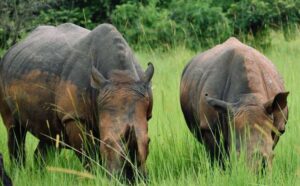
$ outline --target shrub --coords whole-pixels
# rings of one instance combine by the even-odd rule
[[[145,6],[140,3],[128,3],[117,6],[112,15],[112,22],[127,39],[131,44],[136,45],[136,47],[141,47],[143,46],[155,48],[163,46],[165,47],[169,47],[175,43],[180,37],[176,35],[176,26],[175,22],[168,18],[169,12],[165,9],[160,9],[156,7],[156,3],[150,3]]]
[[[22,2],[10,1],[0,1],[0,48],[5,48],[5,49],[16,43],[20,37],[20,35],[27,31],[28,27],[26,23],[30,20],[35,9],[35,5],[32,1],[28,0],[30,1],[25,3],[26,2],[20,1]],[[32,3],[31,5],[28,3]]]
[[[297,27],[294,26],[300,23],[300,3],[293,0],[289,0],[285,1],[281,0],[267,0],[263,1],[259,0],[243,0],[231,4],[227,14],[231,20],[233,29],[235,34],[245,38],[248,40],[258,41],[259,46],[267,47],[270,43],[270,29],[282,29],[286,37],[291,36],[292,31]]]
[[[173,46],[184,45],[192,49],[198,50],[199,47],[209,47],[224,41],[230,36],[235,36],[242,40],[247,40],[247,42],[262,48],[268,47],[271,41],[270,34],[271,29],[282,30],[286,39],[290,39],[294,37],[300,21],[300,0],[189,0],[88,0],[58,0],[28,0],[24,1],[0,1],[0,48],[5,50],[15,43],[28,32],[38,25],[43,24],[48,24],[57,25],[66,22],[71,22],[87,28],[91,29],[101,23],[106,22],[113,23],[135,48],[150,47],[154,48],[161,47],[168,48]]]
[[[62,9],[56,10],[50,9],[45,11],[41,11],[39,17],[35,22],[36,25],[41,24],[56,25],[60,25],[58,24],[69,22],[82,26],[86,28],[91,29],[98,25],[95,24],[97,23],[93,23],[91,19],[93,14],[92,15],[93,11],[91,9],[87,9],[83,8],[82,9],[78,8],[75,8],[70,10],[66,9]]]
[[[229,26],[229,22],[225,15],[220,7],[212,7],[210,2],[206,1],[199,1],[192,3],[188,3],[183,0],[179,1],[174,1],[171,7],[172,7],[173,12],[171,16],[174,21],[179,24],[181,28],[185,29],[187,45],[191,48],[204,47],[211,46],[215,44],[223,41],[233,34]]]
[[[159,47],[166,47],[168,48],[179,44],[182,45],[186,45],[190,48],[195,49],[198,47],[202,47],[211,46],[228,38],[232,34],[226,17],[221,8],[215,7],[210,7],[210,3],[199,3],[193,4],[189,3],[185,3],[185,1],[177,1],[171,5],[168,9],[157,7],[157,3],[161,3],[158,1],[151,1],[147,6],[140,3],[128,3],[117,6],[111,17],[112,21],[124,35],[131,44],[141,46],[150,46],[154,48]],[[172,9],[172,13],[168,11]]]

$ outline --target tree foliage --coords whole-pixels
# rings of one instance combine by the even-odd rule
[[[222,42],[230,36],[236,36],[243,40],[252,41],[259,46],[266,47],[270,44],[270,29],[282,30],[287,40],[293,37],[295,32],[298,28],[300,21],[300,0],[184,0],[21,0],[1,0],[0,5],[0,48],[6,49],[15,43],[27,33],[37,26],[46,24],[57,25],[66,22],[71,22],[87,28],[91,29],[104,22],[108,22],[114,24],[134,47],[153,47],[151,48],[164,47],[168,48],[178,45],[185,45],[190,48],[195,49],[199,47],[209,47],[218,43]]]

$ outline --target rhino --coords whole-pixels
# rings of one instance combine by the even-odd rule
[[[219,160],[222,166],[224,158],[229,156],[231,149],[240,157],[241,152],[245,152],[247,161],[253,169],[258,170],[258,167],[264,167],[271,164],[274,155],[273,151],[280,137],[285,131],[285,127],[288,117],[288,113],[287,98],[290,93],[285,90],[283,80],[273,63],[258,51],[242,43],[237,38],[229,38],[227,41],[195,56],[186,66],[182,74],[180,89],[180,98],[181,106],[187,125],[190,130],[199,141],[204,144],[212,160]]]
[[[56,26],[39,26],[28,35],[25,39],[8,50],[0,64],[0,112],[7,130],[10,159],[21,165],[25,164],[25,143],[26,133],[29,132],[39,140],[35,153],[36,160],[44,159],[50,149],[59,149],[66,148],[73,149],[85,167],[90,167],[93,161],[99,157],[99,161],[109,173],[115,173],[120,174],[129,179],[133,179],[137,168],[142,175],[147,174],[145,165],[148,154],[148,150],[150,139],[148,133],[148,121],[152,116],[152,108],[153,102],[151,86],[151,82],[154,72],[154,66],[150,62],[145,72],[138,62],[127,42],[114,26],[109,24],[101,24],[91,31],[70,23],[66,23]]]

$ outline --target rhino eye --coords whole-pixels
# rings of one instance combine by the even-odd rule
[[[268,114],[268,116],[273,122],[274,120],[274,115],[272,114]]]

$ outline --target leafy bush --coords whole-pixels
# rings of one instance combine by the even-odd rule
[[[192,49],[198,50],[198,47],[208,47],[224,41],[230,36],[236,36],[242,40],[246,40],[259,47],[265,48],[269,46],[271,41],[270,34],[271,29],[282,30],[286,39],[290,39],[295,37],[295,32],[298,28],[300,21],[300,0],[184,0],[87,0],[27,0],[25,1],[0,1],[0,48],[5,50],[15,43],[27,33],[38,25],[43,24],[48,24],[57,25],[66,22],[71,22],[87,28],[91,29],[103,22],[113,23],[127,39],[131,45],[139,48],[146,47],[150,47],[155,48],[159,47],[167,48],[179,45],[184,45]]]
[[[77,8],[75,8],[71,10],[66,9],[56,10],[50,9],[45,11],[41,11],[40,14],[39,18],[36,20],[36,24],[44,23],[52,25],[58,25],[62,23],[70,22],[84,27],[90,29],[94,28],[98,24],[93,23],[91,19],[92,19],[93,12],[91,9],[87,9],[83,8],[84,9]]]
[[[272,18],[272,22],[277,25],[277,27],[281,26],[282,30],[284,31],[284,35],[286,39],[294,38],[295,36],[295,32],[297,29],[300,22],[300,1],[292,0],[282,1],[284,0],[276,0],[273,6],[277,9],[277,14]]]
[[[33,4],[30,5],[27,1],[25,4],[22,0],[22,2],[8,1],[0,1],[0,48],[7,48],[16,43],[20,36],[20,35],[24,33],[28,27],[29,26],[25,23],[29,20],[33,13],[35,8],[34,9],[35,5],[32,1],[28,1]]]
[[[177,32],[175,31],[177,30],[175,22],[168,18],[169,12],[165,9],[160,9],[156,7],[156,3],[151,3],[145,6],[140,3],[127,3],[116,7],[111,17],[112,18],[112,22],[127,39],[130,43],[138,46],[149,46],[154,48],[163,46],[168,47],[174,44],[179,37],[176,37]]]
[[[229,22],[225,15],[220,7],[212,7],[210,2],[205,1],[201,1],[192,3],[188,3],[184,0],[179,1],[174,1],[171,7],[173,11],[171,17],[181,28],[185,30],[187,41],[187,45],[191,48],[204,47],[211,46],[215,44],[223,41],[233,34],[229,26]]]
[[[171,4],[169,9],[159,8],[157,6],[158,1],[152,1],[146,6],[140,3],[128,3],[117,6],[111,17],[113,22],[126,37],[131,44],[142,46],[150,46],[154,48],[159,47],[170,47],[178,44],[182,45],[184,44],[191,48],[211,46],[224,40],[232,34],[226,17],[221,8],[217,7],[210,7],[210,3],[197,3],[193,4],[182,1],[176,1],[175,3]],[[171,9],[172,13],[168,10]]]
[[[251,38],[254,40],[259,41],[259,45],[267,47],[270,43],[270,29],[282,29],[286,37],[291,36],[292,31],[296,29],[296,25],[300,23],[300,3],[293,0],[267,0],[263,1],[259,0],[243,0],[231,4],[228,12],[228,16],[231,20],[234,31],[235,34],[242,36],[249,40]]]

